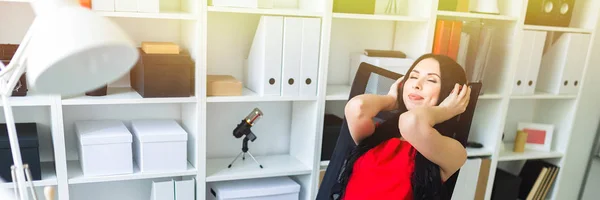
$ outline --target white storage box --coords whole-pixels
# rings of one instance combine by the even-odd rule
[[[177,171],[182,171],[187,170],[187,132],[174,120],[150,119],[145,120],[132,120],[131,123],[132,132],[134,136],[133,149],[133,155],[141,172],[154,172]]]
[[[99,176],[104,175],[127,174],[133,172],[132,143],[132,135],[126,127],[121,121],[113,120],[97,120],[93,121],[75,121],[75,130],[77,135],[80,163],[84,176]]]
[[[208,183],[207,200],[298,200],[299,198],[300,185],[290,178],[288,177],[276,177],[272,178],[249,179]]]

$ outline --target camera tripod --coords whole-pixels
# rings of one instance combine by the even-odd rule
[[[253,155],[249,152],[248,143],[249,140],[247,136],[245,138],[244,136],[242,147],[242,152],[239,153],[233,161],[229,164],[228,168],[231,168],[232,166],[238,158],[242,155],[242,160],[245,160],[245,156],[246,154],[250,155],[251,158],[258,164],[260,168],[263,168],[263,166],[255,159]]]

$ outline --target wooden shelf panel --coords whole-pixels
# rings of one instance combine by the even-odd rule
[[[559,152],[548,152],[532,150],[527,150],[526,148],[525,152],[520,153],[514,152],[513,153],[512,148],[510,145],[506,145],[507,149],[504,149],[506,150],[500,152],[499,155],[498,161],[505,161],[526,160],[537,159],[556,158],[560,158],[564,155],[563,154]]]
[[[188,162],[188,170],[179,172],[174,172],[142,173],[134,161],[134,168],[132,174],[113,175],[103,176],[84,176],[82,169],[78,160],[73,161],[67,161],[68,173],[69,178],[67,183],[72,184],[95,183],[101,182],[118,181],[132,180],[147,179],[168,177],[189,176],[194,176],[197,174],[197,170]]]
[[[334,13],[332,14],[333,18],[354,19],[372,20],[389,21],[396,21],[417,22],[427,22],[428,19],[424,18],[414,17],[410,16],[392,15],[383,15],[379,14],[375,15],[363,14],[341,13]]]
[[[324,13],[317,12],[307,11],[296,9],[263,9],[257,8],[259,9],[247,8],[225,7],[212,6],[208,6],[208,11],[211,12],[234,13],[256,14],[263,15],[275,15],[288,16],[311,17],[322,17]]]
[[[46,95],[33,94],[30,92],[26,95],[28,96],[16,97],[10,97],[9,99],[11,106],[48,106],[53,104],[52,96]]]
[[[301,96],[294,97],[278,96],[260,96],[256,93],[249,89],[244,87],[242,90],[242,96],[211,96],[207,97],[207,102],[256,102],[279,101],[312,101],[317,100],[317,96],[305,96],[307,97]]]
[[[478,20],[479,19],[490,20],[511,21],[516,21],[517,19],[516,17],[501,15],[490,14],[476,13],[465,12],[445,11],[437,11],[438,18],[439,17],[445,18],[466,19],[474,19]]]
[[[590,29],[577,28],[567,27],[541,26],[535,25],[524,25],[523,28],[525,30],[529,30],[548,31],[560,32],[579,33],[585,33],[590,34],[594,31]]]
[[[0,2],[19,2],[24,3],[28,3],[32,0],[0,0]]]
[[[327,88],[326,100],[348,100],[349,95],[351,87],[352,86],[346,85],[328,85]]]
[[[493,153],[493,151],[486,148],[467,148],[467,156],[470,157],[478,157],[491,156]]]
[[[37,187],[38,186],[52,186],[57,185],[57,179],[55,169],[55,163],[53,162],[42,162],[40,163],[41,171],[41,180],[33,181],[33,185]],[[0,188],[14,188],[14,186],[12,182],[10,183],[0,183]]]
[[[574,99],[578,96],[576,95],[559,95],[536,91],[533,95],[513,95],[509,98],[514,99]]]
[[[130,12],[114,12],[94,11],[102,16],[111,17],[136,18],[160,19],[164,19],[187,20],[197,20],[200,18],[199,15],[191,14],[192,13],[178,12],[170,12],[152,13]]]
[[[153,104],[162,103],[193,103],[197,102],[196,97],[186,97],[164,98],[144,98],[138,93],[134,90],[130,88],[120,87],[109,87],[106,96],[81,96],[63,99],[62,102],[63,105],[92,105],[115,104],[144,104],[155,103]]]
[[[311,168],[305,165],[297,159],[292,156],[288,155],[256,156],[256,160],[264,167],[262,169],[247,155],[245,160],[238,158],[231,168],[227,166],[233,161],[235,157],[225,158],[207,159],[207,168],[206,170],[207,174],[206,181],[209,182],[223,181],[243,179],[262,178],[267,177],[286,176],[310,174],[312,172]]]

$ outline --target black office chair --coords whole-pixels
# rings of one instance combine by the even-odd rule
[[[338,180],[342,166],[344,165],[345,159],[355,146],[354,142],[350,135],[345,117],[344,117],[342,125],[334,150],[318,191],[316,200],[331,200],[340,199],[332,192],[339,190],[340,186]],[[355,76],[348,99],[350,99],[358,95],[366,93],[367,85],[370,77],[375,74],[394,80],[400,79],[403,75],[391,71],[366,63],[361,63]],[[458,140],[462,145],[466,147],[467,141],[469,134],[470,128],[479,94],[482,84],[479,82],[468,84],[472,86],[470,101],[465,111],[458,118],[460,126],[456,127],[454,138]],[[456,182],[460,170],[446,181],[445,185],[450,193],[453,192]],[[398,115],[392,111],[379,113],[376,117],[380,121],[384,121]]]

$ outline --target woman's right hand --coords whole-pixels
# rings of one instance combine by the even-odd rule
[[[398,88],[401,84],[402,78],[399,78],[391,85],[387,95],[393,99],[393,102],[390,102],[390,106],[389,104],[384,110],[388,111],[398,109],[398,99],[397,101],[398,95]]]

